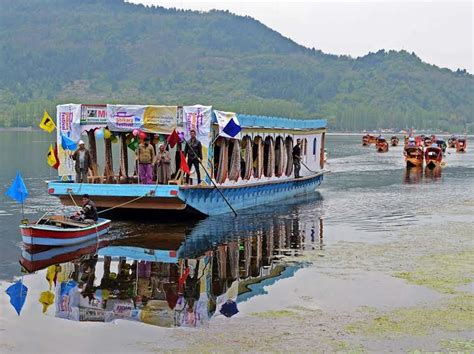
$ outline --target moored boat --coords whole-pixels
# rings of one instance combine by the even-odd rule
[[[398,146],[399,142],[399,138],[396,136],[392,136],[391,139],[391,144],[393,147]]]
[[[422,167],[424,158],[423,153],[423,149],[421,146],[417,146],[414,144],[408,144],[404,149],[404,154],[407,168],[408,167]]]
[[[464,138],[458,138],[456,141],[456,151],[459,152],[466,152],[467,144],[467,140]]]
[[[278,201],[301,194],[313,193],[323,180],[326,121],[322,119],[311,120],[243,115],[213,110],[211,106],[162,106],[108,105],[93,106],[77,104],[57,106],[58,146],[58,157],[60,162],[57,181],[48,181],[48,193],[58,197],[65,206],[79,203],[81,194],[88,194],[99,209],[143,210],[164,213],[177,213],[188,212],[209,215],[223,214]],[[128,163],[129,149],[145,138],[151,138],[151,144],[156,150],[162,142],[169,156],[169,171],[171,178],[165,181],[154,179],[143,181],[139,176],[140,168],[130,171]],[[75,172],[70,150],[62,148],[61,143],[64,135],[74,142],[87,135],[92,162],[88,183],[73,183]],[[187,166],[184,156],[192,130],[201,143],[202,155],[194,165]],[[100,174],[97,164],[96,131],[107,132],[107,138],[102,132],[105,142],[105,158],[104,175]],[[115,172],[112,164],[113,158],[112,139],[120,143],[120,170]],[[170,143],[179,135],[183,135],[183,139]],[[295,160],[294,156],[298,156],[299,164]]]
[[[425,153],[425,159],[426,167],[430,169],[433,169],[441,166],[443,156],[442,149],[435,144],[432,144],[432,146],[426,148]]]
[[[92,239],[96,239],[100,236],[105,235],[109,230],[111,221],[107,219],[99,218],[97,223],[91,224],[73,220],[60,215],[48,217],[35,222],[20,226],[21,233],[23,242],[26,248],[31,248],[39,246],[64,246],[78,244]]]
[[[383,136],[379,136],[376,141],[376,151],[379,152],[383,153],[384,152],[388,152],[389,147],[388,143],[384,137]]]

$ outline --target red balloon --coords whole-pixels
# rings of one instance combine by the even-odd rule
[[[145,140],[147,136],[148,135],[144,132],[140,132],[139,135],[140,139]]]

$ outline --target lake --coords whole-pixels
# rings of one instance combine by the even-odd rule
[[[184,221],[113,220],[111,232],[103,240],[65,250],[32,254],[22,251],[18,226],[21,219],[21,207],[3,195],[17,172],[21,172],[30,193],[24,207],[25,217],[32,220],[50,211],[70,213],[75,209],[63,207],[57,199],[47,194],[45,180],[54,178],[55,172],[46,164],[46,155],[52,136],[42,132],[20,132],[0,131],[1,166],[0,225],[2,241],[0,249],[0,278],[3,288],[15,278],[21,277],[30,290],[21,317],[31,324],[19,321],[4,292],[0,293],[2,312],[6,317],[0,325],[11,337],[10,344],[13,348],[28,350],[28,344],[20,344],[21,331],[12,329],[15,323],[25,327],[26,333],[34,333],[35,328],[48,324],[64,335],[63,325],[85,335],[95,328],[89,343],[76,343],[78,351],[87,351],[102,348],[99,334],[103,331],[113,339],[106,349],[122,351],[125,341],[131,350],[147,351],[148,337],[156,335],[148,328],[185,327],[202,327],[206,333],[220,338],[223,324],[219,309],[229,298],[236,301],[239,311],[232,326],[243,333],[249,329],[238,321],[250,318],[255,325],[269,314],[288,316],[287,323],[296,319],[286,312],[305,310],[302,319],[320,309],[333,313],[333,325],[345,323],[340,311],[356,319],[361,305],[385,310],[441,300],[444,296],[429,287],[417,287],[392,276],[393,269],[416,266],[411,263],[431,250],[462,250],[467,241],[461,237],[457,245],[444,246],[436,233],[449,237],[448,225],[468,225],[473,223],[474,167],[473,139],[468,140],[468,151],[462,155],[448,148],[441,174],[407,171],[403,157],[403,146],[391,147],[387,154],[377,153],[374,147],[362,147],[360,135],[327,135],[328,162],[326,168],[330,170],[320,187],[312,194],[242,212],[235,218],[231,215]],[[39,296],[49,289],[45,268],[29,275],[21,265],[34,271],[53,257],[62,267],[56,271],[64,279],[73,279],[89,296],[80,298],[82,310],[73,314],[52,304],[43,316]],[[190,348],[190,342],[182,343],[183,339],[171,336],[162,349]],[[120,331],[136,331],[138,346],[120,337]],[[121,330],[97,326],[97,322],[119,321]],[[58,317],[84,321],[85,326],[77,327]],[[365,349],[377,350],[377,341],[363,342]],[[125,255],[146,262],[120,261],[118,257]],[[329,342],[319,347],[334,350],[339,347]],[[426,235],[426,240],[415,239],[419,248],[410,246],[417,236]],[[412,340],[402,348],[416,348],[417,340]],[[186,340],[199,342],[199,333]],[[189,274],[182,280],[183,269],[189,269]],[[269,337],[272,330],[259,327]],[[422,348],[431,348],[425,339]],[[397,254],[405,244],[406,252]],[[276,349],[286,349],[281,343]],[[267,314],[259,318],[255,313]]]

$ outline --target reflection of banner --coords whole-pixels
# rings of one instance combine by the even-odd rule
[[[164,134],[169,134],[176,128],[177,120],[177,106],[149,106],[145,109],[143,118],[144,126],[144,130],[150,132]]]
[[[71,180],[75,174],[74,162],[70,156],[71,151],[67,150],[65,151],[62,147],[61,133],[76,142],[80,139],[81,130],[79,125],[81,112],[81,105],[77,104],[57,105],[57,128],[58,156],[60,164],[58,171],[58,175],[64,180]]]
[[[114,131],[127,132],[132,131],[135,129],[139,129],[143,127],[143,117],[146,106],[136,105],[107,105],[107,123],[109,130]]]
[[[81,113],[80,120],[81,130],[84,131],[92,129],[99,127],[107,126],[107,110],[106,105],[81,105]]]
[[[190,131],[194,129],[196,132],[196,136],[203,146],[207,148],[210,143],[210,136],[211,118],[212,106],[207,106],[196,105],[192,106],[183,106],[183,115],[184,131],[186,140],[190,139]]]
[[[230,121],[233,120],[235,125],[236,124],[240,127],[239,122],[236,113],[230,112],[217,111],[215,110],[214,112],[216,116],[218,122],[219,128],[219,135],[223,137],[237,139],[241,139],[241,133],[240,133],[233,135],[228,135],[224,130]]]

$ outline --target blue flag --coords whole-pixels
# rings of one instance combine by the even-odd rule
[[[75,141],[63,134],[61,134],[61,145],[64,150],[75,150],[77,149],[77,145]]]
[[[223,132],[230,136],[231,137],[235,137],[242,129],[240,125],[236,124],[233,118],[229,120],[229,121],[223,129]]]
[[[16,176],[12,184],[5,194],[7,196],[15,200],[20,203],[24,202],[28,196],[28,191],[22,178],[20,174],[20,172],[17,172]]]
[[[23,284],[21,280],[19,280],[6,289],[6,293],[10,296],[10,302],[11,304],[15,309],[18,315],[20,315],[21,310],[25,302],[28,290],[28,288],[24,285]]]

